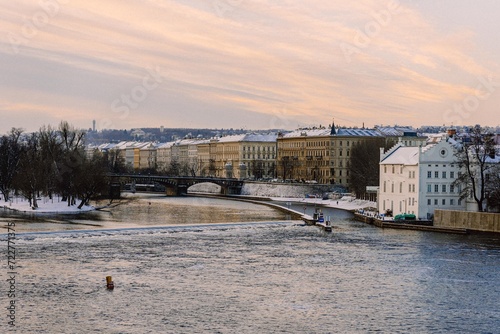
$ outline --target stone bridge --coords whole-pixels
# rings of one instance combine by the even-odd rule
[[[135,181],[136,184],[150,184],[157,183],[166,187],[166,192],[168,196],[179,196],[187,193],[187,189],[193,185],[200,183],[211,183],[219,185],[221,188],[221,194],[240,194],[244,182],[234,178],[220,178],[195,176],[191,177],[187,176],[178,177],[174,176],[148,175],[132,174],[113,174],[109,175],[112,179],[112,183],[116,183],[118,182],[123,185],[127,183],[131,183]]]

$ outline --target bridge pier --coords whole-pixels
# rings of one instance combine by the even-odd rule
[[[188,186],[187,185],[181,184],[182,185],[171,186],[167,186],[166,189],[166,195],[169,196],[179,196],[186,195]]]
[[[179,195],[177,193],[177,188],[167,187],[166,188],[166,195],[169,196],[175,196]]]

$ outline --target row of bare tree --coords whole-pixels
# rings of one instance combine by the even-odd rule
[[[80,208],[89,201],[91,197],[106,189],[106,174],[108,170],[108,158],[102,154],[94,154],[91,159],[86,156],[84,144],[85,132],[74,128],[69,123],[62,121],[57,129],[47,126],[42,127],[38,132],[24,134],[21,129],[12,129],[10,133],[0,138],[0,191],[5,201],[9,201],[13,192],[24,196],[30,201],[30,205],[34,208],[38,207],[37,200],[38,196],[46,196],[51,197],[58,194],[70,205],[76,204],[77,198],[81,201],[78,207]]]

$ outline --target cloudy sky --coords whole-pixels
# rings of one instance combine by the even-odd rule
[[[78,127],[89,128],[96,119],[97,128],[172,127],[195,127],[259,129],[278,128],[293,129],[299,126],[329,124],[334,117],[336,124],[350,126],[372,126],[376,124],[435,125],[500,124],[500,39],[500,0],[390,0],[330,0],[109,0],[103,1],[83,0],[0,0],[0,134],[15,126],[32,132],[45,124],[57,125],[63,118]]]

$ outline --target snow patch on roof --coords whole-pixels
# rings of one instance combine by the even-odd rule
[[[381,164],[385,164],[410,165],[417,165],[419,161],[419,147],[411,147],[399,146],[397,149],[382,160]]]

